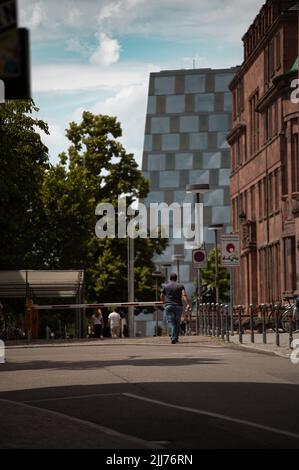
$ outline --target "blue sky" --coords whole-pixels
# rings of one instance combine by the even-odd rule
[[[197,68],[205,67],[218,68],[234,66],[242,62],[243,51],[241,38],[263,4],[263,0],[112,0],[19,0],[20,25],[31,30],[32,79],[33,98],[41,110],[39,115],[49,123],[51,135],[43,138],[49,148],[52,162],[56,161],[58,154],[67,149],[68,143],[64,134],[70,120],[79,121],[84,110],[117,116],[123,127],[123,142],[127,150],[134,153],[137,161],[141,163],[146,110],[149,73],[167,69],[193,68],[193,58]]]

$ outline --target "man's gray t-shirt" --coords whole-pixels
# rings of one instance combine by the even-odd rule
[[[176,282],[171,281],[167,284],[164,287],[162,291],[165,297],[165,304],[182,306],[183,304],[182,298],[182,294],[185,289],[183,285],[181,285]]]

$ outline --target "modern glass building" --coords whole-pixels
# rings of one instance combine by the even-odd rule
[[[227,136],[231,129],[232,97],[228,87],[238,68],[220,70],[202,69],[165,71],[150,74],[148,103],[144,147],[142,170],[150,182],[150,193],[145,202],[147,206],[151,203],[193,202],[193,196],[186,195],[186,185],[191,184],[210,184],[210,190],[204,197],[204,239],[208,250],[214,245],[213,234],[207,229],[210,224],[223,224],[227,233],[231,233],[230,178],[230,148],[226,140]],[[192,268],[192,250],[185,250],[184,239],[171,239],[169,247],[165,253],[154,260],[157,266],[172,262],[172,255],[185,255],[180,267],[181,280],[190,293],[194,288],[195,273]]]

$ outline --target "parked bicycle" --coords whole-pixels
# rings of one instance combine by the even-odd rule
[[[297,332],[299,328],[299,322],[296,316],[296,304],[291,303],[290,299],[283,299],[288,302],[288,305],[281,305],[276,308],[272,308],[269,314],[268,319],[268,324],[272,328],[274,332],[277,332],[277,326],[279,333],[285,333],[290,331],[290,327],[291,323],[293,332]],[[278,318],[275,317],[278,315]]]

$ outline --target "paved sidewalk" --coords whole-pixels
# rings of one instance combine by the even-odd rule
[[[243,335],[243,342],[241,345],[239,342],[239,336],[237,332],[234,336],[230,336],[230,343],[244,349],[249,350],[254,350],[258,352],[272,354],[277,355],[281,357],[290,358],[292,352],[289,348],[289,334],[280,334],[280,348],[276,344],[276,334],[272,332],[267,333],[267,344],[263,344],[263,334],[255,334],[255,342],[253,345],[251,342],[251,336],[248,332]],[[293,334],[293,339],[299,341],[299,333]]]
[[[6,342],[6,349],[33,348],[66,347],[83,347],[81,346],[92,347],[104,346],[110,347],[122,345],[130,345],[169,346],[169,338],[165,336],[162,337],[132,338],[134,339],[126,338],[114,339],[106,338],[99,340],[92,339],[68,340],[56,340],[48,341],[44,340],[34,341],[27,343],[26,341],[16,342]],[[284,334],[280,335],[280,347],[276,347],[276,335],[272,332],[267,333],[267,344],[263,345],[263,335],[259,334],[255,334],[255,343],[251,344],[251,336],[248,331],[243,337],[243,344],[239,344],[239,335],[230,336],[230,343],[226,343],[228,347],[230,346],[252,351],[289,358],[293,351],[289,349],[289,334]],[[193,346],[200,343],[212,341],[210,337],[194,336],[183,336],[179,339],[181,344]],[[295,333],[294,340],[299,340],[299,333]],[[213,337],[212,340],[219,341],[223,344],[221,340]]]

